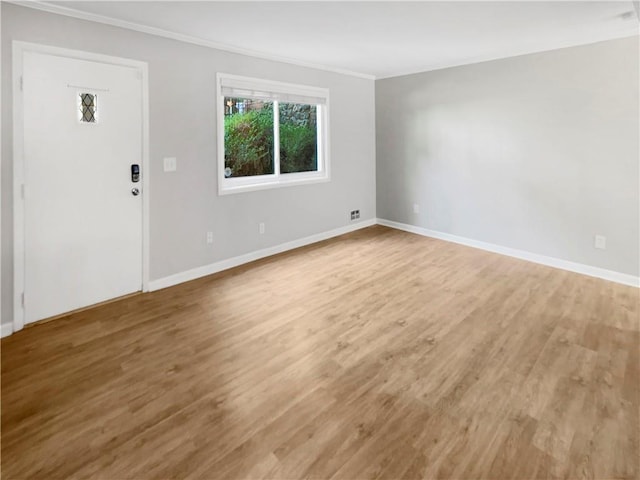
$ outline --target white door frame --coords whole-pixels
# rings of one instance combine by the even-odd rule
[[[142,80],[142,129],[141,188],[143,193],[142,232],[142,283],[141,288],[143,292],[149,291],[149,196],[150,192],[149,171],[149,106],[148,83],[148,66],[146,62],[76,50],[67,49],[20,41],[12,41],[13,103],[13,213],[14,243],[13,252],[14,274],[14,297],[13,332],[20,330],[24,327],[24,312],[23,297],[25,281],[25,264],[24,171],[24,128],[22,78],[23,74],[23,55],[27,52],[32,52],[135,68],[140,72]]]

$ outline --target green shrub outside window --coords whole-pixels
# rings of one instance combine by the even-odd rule
[[[225,178],[274,174],[275,170],[275,161],[279,161],[280,172],[284,174],[288,173],[309,172],[318,171],[318,146],[317,109],[315,105],[273,102],[254,99],[225,97],[224,138]],[[274,108],[277,108],[279,124],[277,130],[274,120]],[[279,138],[279,158],[276,159],[275,138]]]

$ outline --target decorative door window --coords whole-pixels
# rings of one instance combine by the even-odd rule
[[[96,94],[88,93],[79,93],[78,99],[79,107],[78,114],[80,123],[97,123],[98,109],[98,100]]]

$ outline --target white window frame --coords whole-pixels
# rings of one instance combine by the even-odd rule
[[[273,81],[222,73],[217,73],[216,97],[217,101],[217,144],[218,194],[221,195],[289,186],[325,182],[330,181],[329,140],[329,130],[328,126],[329,112],[329,89]],[[224,123],[224,102],[223,85],[248,91],[267,92],[274,95],[274,174],[262,175],[226,178],[224,174],[225,166]],[[317,105],[317,170],[312,172],[280,173],[280,159],[279,130],[278,97],[286,98],[288,96],[320,98],[323,103]],[[250,94],[245,98],[251,98]]]

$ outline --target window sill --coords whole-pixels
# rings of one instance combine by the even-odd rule
[[[218,193],[220,196],[225,195],[247,192],[294,186],[304,185],[329,182],[330,178],[328,174],[323,175],[317,175],[300,177],[288,179],[281,177],[277,180],[252,183],[246,183],[233,185],[225,184],[219,184]]]

